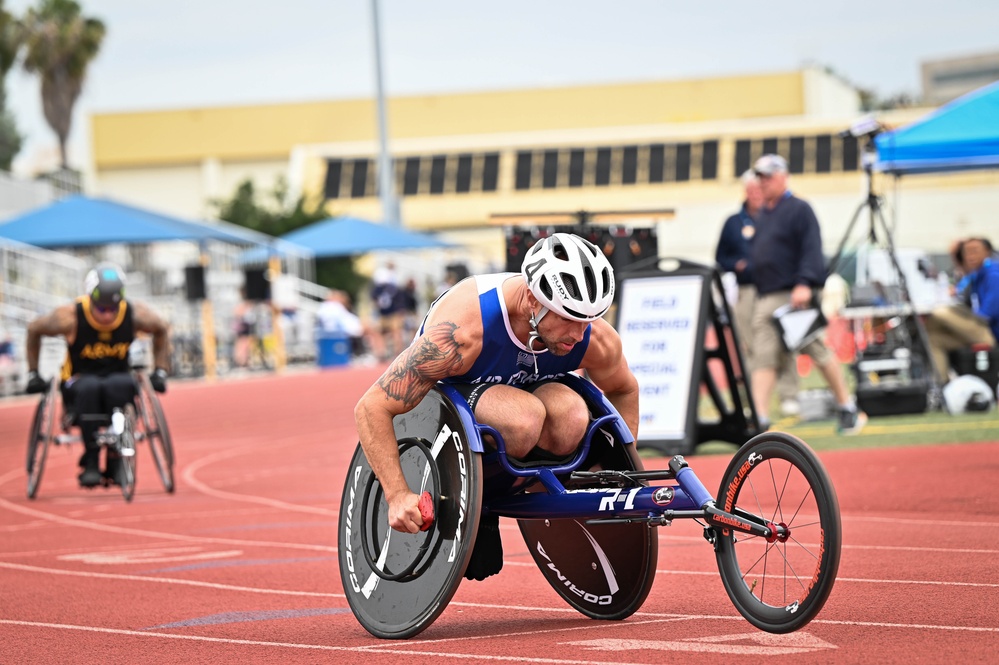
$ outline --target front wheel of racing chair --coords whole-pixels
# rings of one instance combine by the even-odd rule
[[[55,422],[60,400],[57,377],[50,381],[48,390],[41,395],[33,417],[31,429],[29,433],[27,450],[26,469],[28,478],[27,487],[27,497],[33,500],[36,496],[40,485],[49,447],[55,435]]]

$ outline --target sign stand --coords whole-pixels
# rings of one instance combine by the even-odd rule
[[[715,268],[679,259],[656,258],[633,264],[620,271],[616,326],[622,339],[624,354],[640,385],[640,416],[638,446],[654,448],[667,455],[692,453],[698,443],[715,440],[741,444],[760,432],[759,421],[751,396],[748,377],[730,309],[725,299],[720,275]]]

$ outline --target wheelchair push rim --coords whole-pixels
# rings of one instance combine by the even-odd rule
[[[147,374],[141,373],[138,378],[139,386],[136,398],[137,412],[138,438],[146,442],[159,476],[166,492],[173,493],[175,489],[174,470],[174,458],[172,440],[162,407],[152,387]]]
[[[723,528],[713,529],[717,562],[724,586],[735,607],[750,623],[768,632],[783,633],[794,631],[808,623],[822,608],[832,589],[839,566],[842,535],[838,500],[829,476],[813,451],[803,442],[789,434],[765,432],[747,442],[731,461],[722,479],[717,505],[725,511],[757,516],[787,531],[781,537],[763,538]]]
[[[482,479],[480,455],[470,448],[464,428],[450,404],[435,391],[413,410],[396,419],[396,433],[400,446],[400,461],[406,481],[415,493],[429,492],[436,500],[433,523],[428,529],[411,535],[388,528],[387,503],[361,447],[357,445],[344,486],[338,528],[338,555],[340,575],[347,600],[358,622],[376,638],[405,639],[425,630],[444,610],[462,580],[474,545],[482,502]]]

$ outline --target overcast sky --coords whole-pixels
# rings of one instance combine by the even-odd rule
[[[850,82],[886,96],[902,92],[920,94],[920,62],[925,60],[999,50],[999,4],[980,0],[909,0],[905,1],[847,0],[819,3],[784,0],[751,3],[719,1],[587,0],[380,0],[385,91],[388,96],[616,82],[675,79],[794,70],[810,62],[830,67]],[[73,125],[71,160],[77,166],[86,147],[88,113],[369,97],[375,92],[371,2],[366,0],[79,0],[85,15],[101,19],[108,28],[104,44],[89,72]],[[16,68],[7,75],[8,103],[27,142],[15,166],[23,168],[33,153],[56,146],[54,135],[43,120],[37,81]],[[39,0],[5,0],[7,10],[17,15]]]

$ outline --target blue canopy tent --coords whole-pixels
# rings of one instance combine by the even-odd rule
[[[449,248],[454,246],[431,235],[407,230],[403,228],[379,224],[352,217],[338,217],[319,221],[281,236],[279,240],[312,252],[316,258],[358,255],[374,251],[389,251],[419,249]],[[264,250],[257,248],[244,253],[243,261],[248,261],[261,255]]]
[[[45,207],[27,213],[0,224],[0,236],[43,248],[96,246],[117,243],[128,244],[140,244],[164,241],[204,241],[213,240],[245,246],[265,246],[280,241],[267,235],[224,222],[210,224],[193,222],[160,214],[104,198],[70,196]],[[308,254],[307,250],[299,248],[299,253]]]
[[[999,81],[967,94],[943,106],[913,124],[876,136],[877,162],[873,165],[876,170],[897,175],[940,172],[999,167]]]

